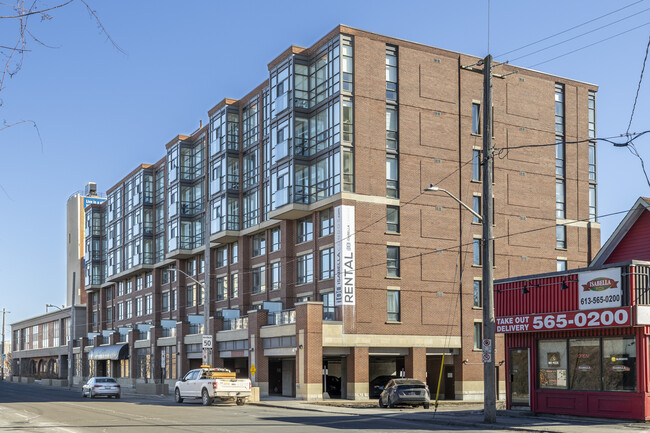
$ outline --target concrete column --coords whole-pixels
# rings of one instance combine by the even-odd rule
[[[322,373],[323,361],[322,338],[322,302],[307,302],[296,304],[296,342],[297,346],[296,355],[296,398],[307,400],[322,400]]]
[[[420,380],[426,383],[426,348],[420,347],[413,347],[409,349],[409,354],[405,358],[405,369],[406,377]]]
[[[350,354],[347,358],[347,373],[348,375],[347,390],[348,399],[358,400],[369,398],[369,352],[368,347],[354,347],[350,349]]]
[[[184,343],[184,336],[189,333],[189,323],[185,321],[181,322],[179,321],[176,326],[177,356],[177,369],[178,367],[177,376],[180,380],[189,370],[189,361],[187,357],[186,347]]]
[[[250,376],[254,387],[259,387],[260,397],[268,396],[269,390],[268,359],[264,354],[264,350],[262,347],[262,340],[260,336],[260,331],[262,326],[266,326],[268,322],[268,312],[265,310],[253,310],[248,312],[249,338],[249,369],[255,366],[255,374]]]
[[[157,340],[162,336],[162,327],[158,325],[159,326],[152,326],[150,329],[150,342],[152,362],[151,363],[152,367],[152,371],[151,373],[153,382],[157,384],[163,383],[163,376],[161,368],[161,360],[160,351],[157,344]]]

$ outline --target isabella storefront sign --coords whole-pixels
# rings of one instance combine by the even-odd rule
[[[579,291],[579,310],[589,310],[620,307],[622,303],[621,278],[621,268],[610,268],[597,271],[587,272],[578,274]]]

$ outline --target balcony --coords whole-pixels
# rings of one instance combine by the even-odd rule
[[[198,201],[181,201],[180,206],[181,216],[193,216],[198,214],[203,211],[203,204],[202,199]]]
[[[285,92],[285,93],[277,97],[272,104],[272,109],[274,114],[273,117],[276,117],[280,113],[290,107],[290,103],[289,92]]]
[[[241,330],[248,329],[248,316],[241,317],[227,320],[223,320],[223,331],[230,330]]]
[[[281,325],[296,324],[296,310],[286,310],[274,313],[269,313],[268,318],[267,325],[274,325],[278,326]]]
[[[162,338],[169,337],[175,337],[176,335],[176,327],[165,327],[167,328],[162,328],[161,332],[161,336]]]

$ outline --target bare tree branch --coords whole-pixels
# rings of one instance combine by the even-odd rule
[[[35,129],[41,145],[41,152],[45,151],[44,150],[43,145],[43,141],[41,136],[40,131],[36,122],[32,120],[23,120],[12,123],[9,124],[5,122],[4,126],[0,128],[0,132],[4,131],[4,130],[14,126],[27,123],[27,124],[31,124]]]
[[[107,38],[116,49],[123,54],[126,55],[126,53],[112,38],[103,25],[101,21],[96,13],[88,4],[85,0],[80,0],[86,7],[88,11],[95,19],[97,24],[101,31],[105,34]]]
[[[70,0],[66,2],[46,9],[40,10],[32,10],[31,8],[24,13],[12,16],[0,16],[0,19],[15,19],[37,14],[42,14],[45,12],[60,8],[65,6],[73,2],[75,0]]]

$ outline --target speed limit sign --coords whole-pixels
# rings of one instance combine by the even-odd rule
[[[210,335],[203,335],[202,338],[202,348],[205,349],[212,349],[213,347],[213,343],[212,336]]]

